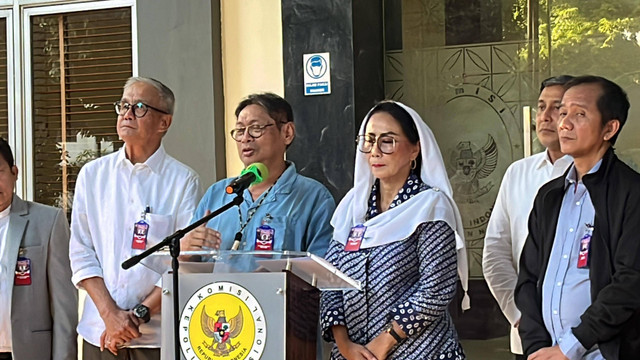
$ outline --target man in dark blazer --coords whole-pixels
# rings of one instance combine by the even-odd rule
[[[77,291],[71,281],[71,270],[69,262],[69,226],[64,213],[61,209],[23,200],[13,193],[18,174],[10,147],[4,139],[0,138],[0,259],[2,267],[0,274],[0,359],[27,360],[40,359],[73,360],[77,359],[77,336],[75,328],[77,324]]]
[[[627,118],[630,105],[626,93],[616,84],[604,78],[593,76],[581,76],[567,83],[561,106],[558,130],[562,152],[574,157],[574,163],[564,175],[544,185],[538,193],[529,220],[529,232],[520,261],[520,271],[515,294],[515,301],[522,314],[519,330],[528,360],[547,359],[580,359],[634,360],[640,357],[640,205],[640,175],[618,159],[612,147]]]

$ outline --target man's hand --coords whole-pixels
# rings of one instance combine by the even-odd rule
[[[216,230],[206,227],[206,223],[201,225],[185,235],[181,240],[181,251],[199,251],[205,249],[214,249],[216,250],[220,248],[221,240],[221,234]],[[208,209],[205,216],[211,213]]]
[[[530,355],[527,360],[569,360],[561,351],[558,345],[555,346],[543,348]]]
[[[101,318],[105,325],[105,330],[102,335],[100,341],[100,346],[101,352],[106,346],[114,355],[118,345],[122,345],[132,339],[140,336],[140,332],[138,331],[139,321],[131,312],[120,309],[114,301],[105,285],[103,278],[99,277],[92,277],[82,280],[80,283],[81,287],[85,289],[95,304]]]
[[[133,339],[142,336],[138,329],[141,321],[129,311],[118,309],[117,310],[108,312],[102,318],[106,328],[100,339],[100,348],[102,352],[106,348],[115,355],[117,354],[117,348],[123,345]]]

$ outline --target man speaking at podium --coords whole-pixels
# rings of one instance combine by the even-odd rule
[[[117,132],[125,144],[118,152],[101,157],[85,165],[78,175],[72,213],[70,251],[70,257],[74,284],[88,291],[82,317],[78,326],[78,333],[84,338],[83,359],[129,359],[136,360],[159,359],[161,342],[160,314],[161,292],[159,285],[161,276],[140,264],[126,270],[121,269],[121,263],[136,253],[145,250],[180,228],[186,226],[199,198],[200,186],[197,174],[167,154],[162,145],[162,139],[171,125],[175,99],[171,90],[157,80],[136,77],[127,80],[121,100],[114,105],[117,115]]]
[[[324,255],[332,235],[332,230],[329,222],[335,208],[335,203],[329,191],[319,182],[298,174],[293,163],[285,160],[285,153],[295,136],[295,128],[291,106],[286,100],[272,93],[251,94],[237,106],[235,113],[237,121],[231,135],[236,142],[239,156],[246,168],[267,170],[263,181],[253,185],[246,190],[239,189],[244,200],[239,207],[228,210],[186,235],[181,242],[181,251],[196,251],[204,248],[228,250],[234,247],[238,250],[307,251],[320,256]],[[236,196],[230,188],[230,194],[225,190],[234,179],[228,178],[213,184],[200,202],[192,218],[192,222],[230,202]]]

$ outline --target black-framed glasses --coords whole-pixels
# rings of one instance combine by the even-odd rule
[[[396,148],[396,144],[398,140],[391,136],[386,134],[383,134],[377,137],[370,135],[359,135],[356,139],[357,147],[360,152],[369,153],[373,150],[373,146],[377,144],[378,149],[384,154],[392,154]]]
[[[260,137],[264,134],[267,127],[275,125],[276,124],[267,124],[265,125],[251,125],[247,127],[237,128],[233,129],[230,133],[232,137],[235,141],[240,142],[246,132],[253,138],[255,139]]]
[[[133,113],[136,118],[141,118],[145,116],[149,109],[152,109],[159,112],[163,114],[169,114],[168,112],[157,108],[147,104],[140,102],[134,104],[130,104],[123,101],[119,101],[114,103],[116,114],[124,116],[132,107]]]

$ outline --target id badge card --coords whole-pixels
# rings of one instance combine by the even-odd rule
[[[351,228],[344,250],[351,252],[355,251],[359,251],[363,240],[366,229],[366,226],[360,224]]]
[[[14,285],[19,286],[31,285],[32,280],[31,277],[31,259],[21,256],[17,260],[15,272]]]
[[[580,247],[577,266],[579,268],[588,268],[588,264],[590,247],[590,243],[592,236],[593,230],[593,226],[589,224],[586,224],[586,229],[584,234],[580,240]]]
[[[259,227],[256,230],[255,246],[255,250],[260,251],[273,251],[273,246],[275,234],[275,229],[266,224],[264,224]]]
[[[142,250],[146,250],[147,237],[149,228],[149,224],[147,223],[145,219],[142,219],[137,222],[134,225],[133,237],[132,242],[132,249]]]

